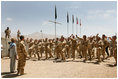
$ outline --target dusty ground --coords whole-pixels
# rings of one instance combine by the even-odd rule
[[[95,60],[90,62],[89,61],[85,63],[81,61],[83,60],[81,58],[81,60],[79,59],[74,60],[76,61],[72,61],[72,59],[68,59],[67,62],[56,62],[52,59],[48,60],[44,60],[38,61],[37,60],[33,58],[29,60],[28,59],[26,65],[25,69],[25,73],[27,74],[21,76],[17,76],[16,73],[11,74],[10,72],[9,74],[9,63],[10,63],[8,58],[4,58],[2,59],[1,60],[1,76],[4,78],[11,78],[15,77],[20,78],[116,78],[117,76],[117,66],[113,66],[113,65],[115,62],[113,58],[110,58],[106,60],[105,61],[98,64]]]

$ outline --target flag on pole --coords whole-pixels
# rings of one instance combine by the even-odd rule
[[[55,19],[57,19],[57,15],[56,4],[55,7]]]
[[[72,15],[72,23],[74,23],[74,15]]]
[[[69,23],[69,15],[67,11],[67,23]]]
[[[76,16],[76,22],[78,25],[78,18]]]
[[[80,20],[80,27],[81,25],[81,18]]]

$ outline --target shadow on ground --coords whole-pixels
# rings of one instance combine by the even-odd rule
[[[116,67],[118,65],[112,64],[106,64],[107,67]]]
[[[14,78],[18,76],[20,76],[15,73],[6,72],[2,72],[1,74],[2,78]]]

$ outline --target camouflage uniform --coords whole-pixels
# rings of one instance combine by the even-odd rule
[[[89,40],[88,45],[88,54],[91,61],[92,59],[92,54],[93,44],[92,40]]]
[[[45,55],[47,60],[48,58],[48,53],[50,57],[53,57],[51,53],[51,49],[48,47],[48,43],[49,44],[46,40],[44,44],[45,48]]]
[[[117,65],[117,44],[116,39],[115,41],[113,36],[112,38],[111,45],[110,49],[111,47],[111,57],[113,55],[115,59],[116,63],[115,65]]]
[[[22,74],[20,75],[24,74],[24,68],[26,63],[26,59],[27,55],[25,46],[24,41],[20,41],[19,43],[18,41],[17,48],[18,60],[18,64],[17,71],[18,69],[18,74]]]
[[[67,58],[70,58],[70,52],[71,50],[70,49],[71,47],[69,39],[66,41],[66,45],[65,48],[66,46]]]
[[[29,46],[28,53],[31,58],[32,54],[33,50],[34,50],[32,46],[33,46],[34,43],[31,41],[29,42]]]
[[[17,32],[17,38],[19,41],[20,34],[21,34],[19,30]]]
[[[42,58],[42,54],[44,53],[44,47],[42,43],[40,46],[40,52]]]
[[[102,44],[103,42],[102,46],[102,50],[103,60],[105,59],[105,49],[109,44],[107,40],[106,39],[102,39]]]
[[[71,39],[72,43],[72,55],[74,61],[75,59],[75,51],[77,47],[76,40],[75,39]]]
[[[34,44],[35,46],[34,47],[35,53],[33,54],[36,54],[38,58],[38,60],[40,60],[39,51],[38,45],[39,46],[37,41],[35,41]]]
[[[82,47],[82,53],[84,58],[85,56],[85,60],[83,61],[87,61],[87,55],[88,45],[88,41],[85,39],[84,39],[81,41]],[[82,37],[84,38],[84,36]]]
[[[99,38],[99,40],[97,40],[95,44],[96,50],[96,55],[99,63],[101,61],[101,57],[100,57],[102,54],[102,42]]]
[[[57,58],[63,58],[61,59],[65,61],[65,57],[62,50],[63,49],[62,45],[63,47],[63,42],[59,41],[61,42],[58,42],[58,44],[56,48]]]

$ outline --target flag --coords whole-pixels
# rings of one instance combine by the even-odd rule
[[[67,11],[67,23],[69,23],[69,15]]]
[[[74,23],[74,15],[72,15],[72,23]]]
[[[80,20],[80,27],[81,25],[81,18]]]
[[[76,22],[78,25],[78,18],[76,16]]]
[[[57,15],[56,6],[55,4],[55,19],[57,19]]]

